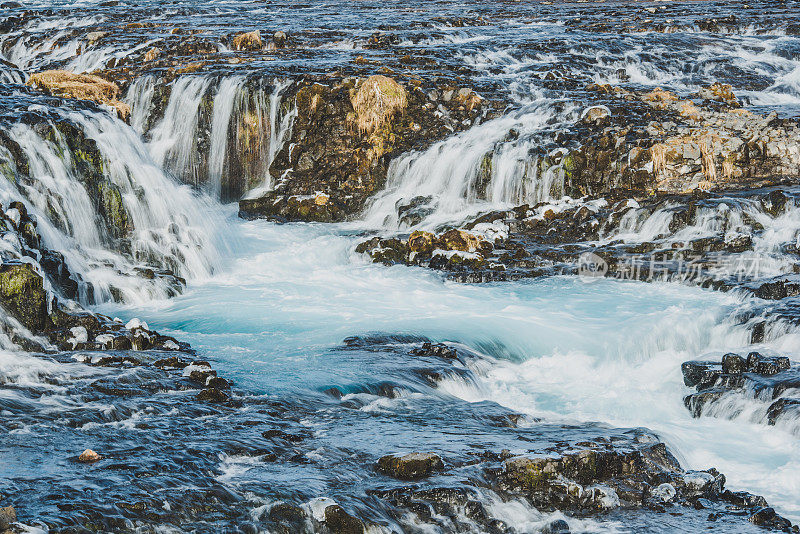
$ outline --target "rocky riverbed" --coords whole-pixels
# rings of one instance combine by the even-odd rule
[[[797,369],[800,130],[798,2],[473,3],[387,3],[105,2],[91,6],[40,0],[0,6],[0,532],[489,532],[493,533],[795,531],[800,518]]]

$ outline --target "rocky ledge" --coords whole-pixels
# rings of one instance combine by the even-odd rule
[[[739,416],[746,404],[757,405],[758,409],[754,415],[756,421],[770,425],[785,423],[791,428],[800,413],[800,398],[797,393],[800,388],[800,365],[783,356],[765,356],[757,352],[751,352],[745,357],[733,353],[725,354],[720,362],[704,361],[691,361],[681,364],[685,385],[696,388],[696,392],[686,396],[684,402],[694,417],[709,416],[732,418]]]
[[[305,82],[297,91],[295,98],[297,113],[291,137],[276,157],[269,171],[276,185],[266,196],[239,201],[240,216],[247,218],[263,217],[287,221],[310,221],[331,222],[344,220],[359,213],[369,197],[384,188],[389,164],[393,157],[412,149],[421,150],[451,134],[475,124],[486,112],[485,100],[470,88],[449,86],[431,87],[418,78],[411,78],[401,83],[385,75],[375,75],[365,78],[348,78],[338,81]]]

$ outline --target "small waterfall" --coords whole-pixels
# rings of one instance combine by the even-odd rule
[[[5,133],[16,142],[28,166],[24,174],[14,167],[11,155],[5,148],[0,155],[0,192],[4,203],[21,199],[38,223],[37,229],[46,248],[62,253],[70,271],[79,278],[79,299],[88,304],[114,299],[137,302],[170,296],[176,291],[174,278],[156,275],[140,276],[148,270],[169,271],[187,280],[208,276],[214,269],[219,256],[216,234],[224,223],[212,204],[193,194],[189,188],[177,184],[154,163],[141,139],[130,127],[108,114],[82,111],[62,111],[58,119],[79,127],[89,147],[94,145],[102,159],[98,164],[101,174],[88,172],[85,161],[75,161],[73,154],[79,154],[52,122],[48,131],[18,123],[4,129]]]
[[[162,118],[148,134],[150,139],[148,146],[155,162],[186,183],[197,185],[201,184],[200,157],[201,153],[198,149],[200,107],[209,90],[211,80],[203,76],[183,76],[175,82],[167,105]]]
[[[478,209],[502,208],[526,203],[533,204],[543,200],[560,197],[563,190],[563,174],[559,166],[551,163],[551,157],[559,154],[546,154],[541,133],[555,122],[563,120],[569,112],[560,111],[545,100],[525,107],[521,110],[479,125],[435,144],[426,151],[407,153],[390,162],[385,191],[377,195],[366,209],[365,219],[368,224],[393,228],[430,227],[456,222],[474,213]],[[404,220],[400,212],[406,211],[410,205],[424,215],[421,222]]]
[[[149,76],[138,79],[128,90],[126,100],[132,107],[131,125],[148,139],[148,146],[155,160],[182,181],[204,190],[214,197],[224,201],[237,200],[252,190],[263,192],[272,186],[268,168],[288,137],[297,111],[282,108],[282,97],[291,83],[286,81],[275,81],[272,85],[241,75],[216,78],[211,76],[184,76],[174,82],[167,105],[160,116],[153,103],[158,81]]]
[[[147,128],[147,121],[152,111],[153,99],[156,79],[154,75],[145,75],[136,79],[130,86],[126,94],[125,102],[130,106],[131,110],[130,123],[133,129],[139,134],[143,134]]]
[[[215,198],[221,198],[223,175],[228,142],[229,129],[232,112],[238,96],[241,92],[245,78],[241,76],[231,76],[222,79],[217,88],[214,101],[208,162],[208,181],[206,187]]]

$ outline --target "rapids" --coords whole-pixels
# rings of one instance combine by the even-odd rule
[[[724,293],[673,282],[639,282],[564,276],[481,284],[459,284],[425,268],[374,265],[354,249],[366,237],[445,228],[482,212],[547,201],[552,210],[579,200],[564,199],[564,170],[551,163],[552,137],[582,117],[588,83],[626,84],[635,90],[665,87],[685,97],[715,80],[731,84],[748,109],[790,118],[800,115],[800,40],[795,31],[798,2],[719,6],[720,19],[735,12],[739,22],[710,30],[699,3],[673,2],[614,7],[616,25],[597,31],[608,15],[571,2],[561,10],[549,3],[412,2],[412,10],[391,2],[119,2],[27,1],[42,13],[0,35],[0,132],[15,141],[29,163],[25,180],[18,180],[13,153],[0,147],[0,201],[23,201],[47,249],[59,252],[80,285],[73,297],[48,284],[48,292],[126,322],[135,319],[189,344],[233,384],[237,404],[220,408],[186,401],[151,368],[97,367],[93,351],[30,355],[9,334],[23,327],[4,313],[0,334],[0,499],[11,497],[28,525],[42,519],[67,529],[78,519],[97,520],[117,504],[155,497],[164,504],[148,510],[149,521],[125,519],[116,528],[142,532],[222,532],[233,524],[258,524],[275,502],[297,501],[313,514],[331,498],[384,527],[381,532],[440,532],[406,517],[389,516],[372,493],[374,458],[388,453],[435,450],[466,465],[476,449],[524,451],[527,443],[619,435],[643,426],[660,436],[687,469],[717,468],[727,476],[728,488],[763,494],[782,516],[800,522],[800,419],[764,425],[765,400],[741,397],[695,419],[685,407],[681,362],[755,350],[798,358],[800,329],[792,320],[772,327],[762,341],[753,344],[747,320],[767,314],[764,301],[737,291]],[[392,160],[385,185],[354,221],[338,224],[242,221],[230,202],[268,192],[280,179],[269,168],[288,143],[298,110],[288,95],[296,72],[326,74],[361,56],[379,65],[386,53],[364,45],[377,27],[392,29],[404,54],[427,54],[451,72],[463,72],[476,89],[509,102],[498,116]],[[152,46],[167,34],[159,24],[203,24],[219,53],[229,55],[226,34],[258,25],[296,34],[306,48],[271,61],[220,62],[199,73],[179,73],[163,84],[155,72],[130,81],[122,98],[132,107],[128,125],[100,106],[45,97],[22,86],[28,73],[52,67],[90,73]],[[754,249],[735,258],[759,262],[764,277],[791,272],[795,259],[785,246],[800,243],[800,207],[791,201],[783,213],[772,217],[754,200],[733,196],[704,205],[693,223],[669,237],[674,240],[753,233]],[[685,510],[685,517],[621,510],[584,519],[568,518],[573,532],[695,532],[706,527],[707,512]],[[600,243],[665,241],[673,214],[669,205],[653,213],[634,209]],[[537,531],[562,515],[486,491],[478,497],[487,510],[521,532]],[[409,360],[405,349],[426,340],[450,343],[471,356],[464,364]],[[99,155],[97,184],[87,181],[64,132],[66,123]],[[87,45],[84,31],[131,20],[152,22],[140,32]],[[230,515],[215,511],[178,529],[170,513],[189,509],[202,499],[230,505]],[[125,211],[125,240],[115,235],[111,216],[92,199],[112,187]],[[40,264],[9,231],[0,244],[3,260]],[[111,468],[82,468],[72,456],[89,446],[114,456]],[[283,456],[270,459],[266,426],[300,439],[281,442]],[[755,525],[723,519],[713,527],[720,532],[759,532]],[[625,23],[655,14],[660,27],[627,32]],[[478,531],[467,516],[452,518],[451,531]],[[438,14],[481,22],[454,26],[432,18]],[[426,365],[441,376],[435,387],[420,376]],[[404,220],[400,207],[413,205],[419,217]],[[517,429],[496,422],[522,413]],[[468,475],[458,471],[445,479],[456,486]],[[493,162],[487,177],[483,164],[488,154]],[[112,397],[108,383],[125,392]],[[89,502],[89,513],[72,504]]]

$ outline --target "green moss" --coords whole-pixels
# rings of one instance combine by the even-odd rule
[[[4,309],[23,324],[27,328],[34,332],[41,332],[47,325],[47,294],[43,287],[43,278],[35,272],[29,264],[5,264],[0,269],[0,300]]]
[[[130,224],[129,215],[124,205],[121,194],[118,187],[114,184],[107,182],[102,182],[98,184],[98,190],[101,202],[101,211],[107,227],[111,235],[115,238],[119,238],[124,236],[130,231]]]

